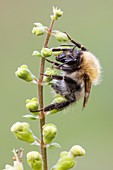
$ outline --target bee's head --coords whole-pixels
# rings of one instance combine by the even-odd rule
[[[73,66],[76,68],[79,68],[81,66],[82,62],[82,51],[81,50],[77,50],[73,49],[75,50],[66,51],[56,57],[56,60],[62,63]]]

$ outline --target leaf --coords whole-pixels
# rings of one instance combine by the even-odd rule
[[[27,114],[27,115],[22,116],[25,118],[27,118],[33,120],[35,120],[39,118],[39,117],[31,114]]]
[[[47,146],[49,149],[60,148],[61,148],[61,145],[57,143],[50,143],[52,144],[48,144]]]
[[[38,146],[40,146],[40,144],[36,141],[32,143],[31,144],[31,145]]]

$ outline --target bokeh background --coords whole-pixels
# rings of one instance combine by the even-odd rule
[[[82,145],[86,151],[86,156],[77,159],[77,163],[76,170],[113,170],[113,92],[113,1],[111,0],[59,0],[16,0],[0,0],[0,83],[0,150],[0,169],[3,169],[6,163],[12,164],[12,155],[11,150],[14,148],[18,148],[22,147],[25,149],[23,162],[26,170],[31,170],[30,169],[26,162],[26,152],[34,150],[39,150],[36,146],[30,146],[27,144],[16,139],[10,131],[10,127],[17,121],[27,121],[29,122],[34,133],[39,136],[39,123],[34,121],[27,120],[21,116],[27,113],[25,107],[25,99],[35,97],[37,93],[37,87],[30,83],[25,82],[16,78],[15,74],[16,68],[22,64],[27,64],[34,74],[38,76],[39,66],[39,58],[32,57],[32,51],[41,49],[44,41],[44,36],[38,37],[34,36],[31,32],[34,22],[41,22],[45,25],[50,25],[50,16],[52,12],[52,6],[54,6],[62,9],[64,13],[63,17],[61,18],[55,23],[54,28],[59,30],[68,32],[72,38],[83,44],[99,58],[102,66],[102,83],[97,87],[93,87],[89,101],[84,111],[82,111],[82,100],[78,102],[76,106],[67,110],[52,116],[47,116],[47,122],[56,124],[58,128],[58,134],[55,140],[62,145],[61,149],[48,150],[48,157],[49,167],[55,164],[61,151],[70,149],[72,145],[77,144]],[[44,91],[45,95],[45,104],[52,102],[52,93],[50,96],[50,88],[46,87]],[[59,46],[60,44],[52,37],[49,46]]]

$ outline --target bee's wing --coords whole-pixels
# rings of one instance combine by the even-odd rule
[[[87,104],[90,93],[91,89],[91,82],[88,75],[85,75],[84,80],[84,86],[85,86],[84,90],[85,88],[84,95],[83,108],[85,108],[86,104]]]

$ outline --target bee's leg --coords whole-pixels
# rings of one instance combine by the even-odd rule
[[[76,98],[74,94],[72,96],[71,91],[75,92],[76,91],[78,90],[76,89],[81,90],[80,87],[80,85],[75,81],[69,77],[65,76],[54,75],[50,75],[44,74],[44,75],[52,78],[53,79],[60,80],[58,81],[63,80],[67,83],[70,84],[70,96],[69,93],[66,97],[65,95],[66,101],[64,101],[60,103],[54,103],[47,106],[39,110],[36,111],[38,112],[42,111],[47,112],[55,109],[61,111],[59,110],[63,110],[63,109],[71,104],[76,101]],[[60,90],[59,88],[58,90]]]
[[[73,70],[71,69],[73,68],[68,67],[63,66],[66,64],[62,63],[64,64],[60,64],[57,66],[55,65],[52,67],[58,70],[69,71]]]
[[[56,103],[52,104],[49,105],[44,108],[37,111],[38,112],[42,111],[47,112],[55,109],[60,111],[61,110],[68,106],[72,103],[75,102],[75,99],[71,100],[68,100],[60,103]]]
[[[71,97],[68,97],[67,101],[64,101],[60,103],[57,103],[57,102],[49,105],[39,110],[35,111],[32,112],[38,112],[42,111],[47,112],[55,109],[59,111],[62,110],[71,104],[76,101],[75,95],[74,97],[70,96]]]
[[[79,48],[84,51],[87,51],[87,49],[82,45],[71,39],[71,37],[65,32],[64,32],[67,36],[69,40]]]
[[[70,77],[57,75],[50,75],[44,74],[42,75],[52,78],[50,79],[62,80],[66,81],[68,84],[68,82],[72,84],[75,84],[76,86],[76,82],[72,79]]]
[[[65,45],[67,44],[62,45],[64,44],[60,45],[60,47],[58,48],[52,48],[52,52],[57,52],[62,51],[60,52],[72,51],[72,48],[61,48],[64,47],[73,47],[73,45],[75,49],[76,45],[69,44]]]
[[[59,70],[68,71],[72,71],[72,68],[68,67],[66,67],[61,64],[61,65],[53,67]],[[76,71],[76,70],[75,69],[75,71]]]
[[[51,63],[56,66],[59,66],[60,64],[56,62],[51,61],[47,59],[45,60],[48,61],[50,63]]]
[[[64,51],[62,52],[66,51],[69,51],[73,49],[69,48],[62,48],[58,47],[60,48],[53,48],[52,51],[55,52]],[[72,45],[66,45],[69,46],[74,46]],[[62,46],[63,46],[63,45],[62,44]],[[64,44],[64,46],[65,46],[65,45]]]
[[[56,68],[56,69],[60,70],[60,65],[62,65],[56,62],[51,61],[47,59],[45,60],[48,61],[48,62],[53,64],[52,68]]]
[[[47,112],[55,109],[57,110],[61,110],[65,107],[66,107],[70,104],[69,101],[63,101],[65,102],[51,104],[47,106],[43,109],[45,111],[43,112]]]
[[[65,47],[74,47],[72,48],[65,48],[67,49],[63,48],[62,51],[72,51],[73,52],[76,47],[75,43],[74,45],[70,44],[65,45],[67,44],[63,44],[59,46],[63,47],[67,46]]]
[[[53,68],[55,68],[59,70],[67,71],[71,71],[73,69],[70,67],[68,67],[62,66],[67,63],[60,64],[56,62],[51,61],[47,59],[45,60],[53,64],[54,65]],[[75,70],[76,70],[76,69],[75,68]]]
[[[76,45],[68,44],[62,44],[59,46],[67,46],[65,47],[70,46],[72,47]]]

